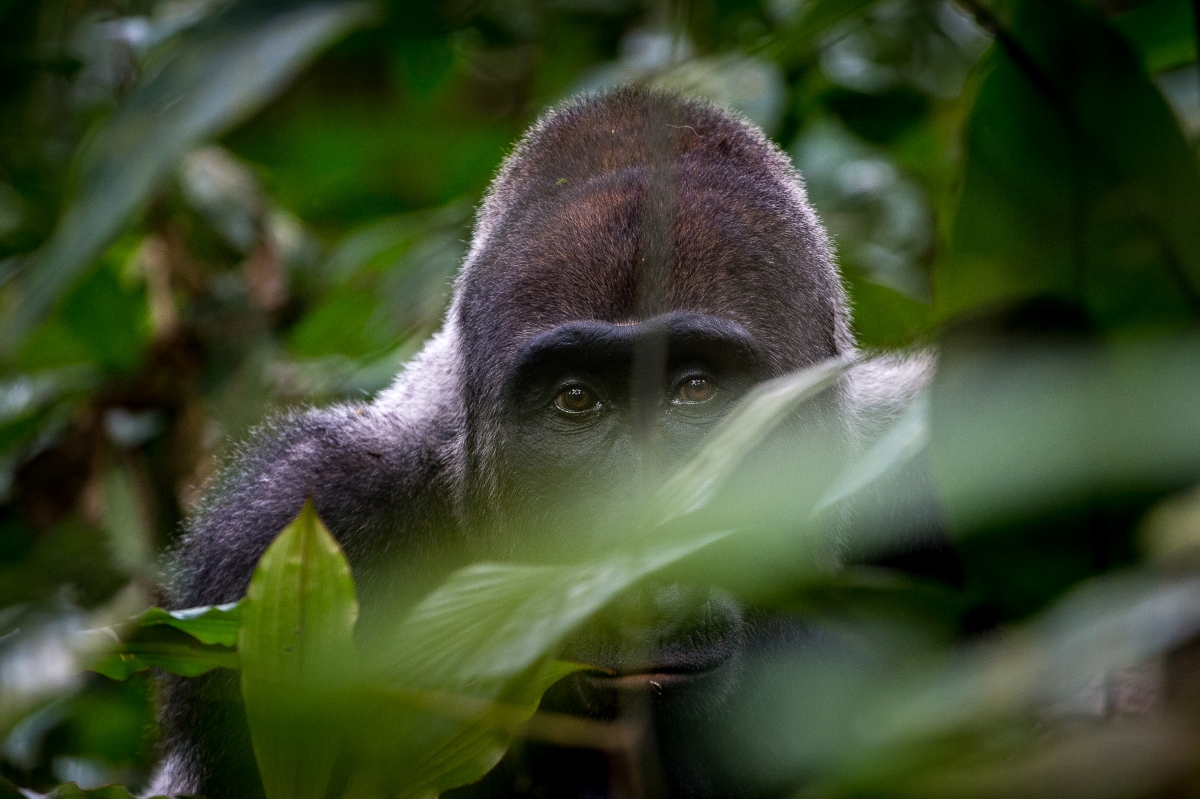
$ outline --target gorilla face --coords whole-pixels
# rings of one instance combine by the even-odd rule
[[[554,540],[577,555],[605,533],[616,533],[637,518],[621,518],[637,512],[643,494],[685,458],[751,385],[761,378],[760,354],[750,334],[729,319],[677,311],[640,323],[620,324],[592,321],[567,322],[530,338],[517,353],[503,394],[499,423],[502,433],[495,456],[503,480],[499,493],[524,524],[545,527]]]
[[[741,396],[758,382],[838,354],[850,345],[841,291],[825,241],[786,159],[755,129],[712,107],[632,93],[611,95],[606,102],[553,116],[530,133],[510,158],[483,209],[450,317],[462,342],[468,526],[491,534],[492,555],[584,560],[636,532],[652,492],[692,453]],[[604,670],[574,678],[574,709],[604,714],[638,691],[664,703],[694,694],[718,702],[741,649],[742,611],[735,601],[715,591],[668,585],[645,587],[609,610],[569,642],[566,655]]]
[[[577,559],[635,529],[649,493],[693,451],[705,436],[747,390],[763,377],[762,354],[747,331],[729,319],[676,311],[639,323],[621,325],[594,321],[569,322],[530,338],[517,353],[504,394],[500,427],[504,430],[496,456],[505,477],[500,493],[507,511],[505,540],[537,541],[536,550],[549,547]],[[742,612],[734,600],[717,592],[676,586],[646,586],[614,606],[570,642],[566,657],[604,669],[575,679],[579,710],[593,714],[609,713],[629,690],[677,696],[702,687],[705,696],[721,696],[713,686],[728,681],[739,646]]]

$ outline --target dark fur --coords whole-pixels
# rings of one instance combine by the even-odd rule
[[[445,549],[473,550],[468,530],[486,529],[507,466],[497,444],[503,423],[500,392],[524,344],[533,336],[575,319],[624,324],[669,311],[688,311],[732,320],[760,344],[765,378],[854,350],[846,301],[829,243],[788,160],[756,127],[713,106],[630,88],[574,103],[548,114],[529,131],[503,165],[478,215],[475,234],[444,328],[389,389],[372,402],[293,414],[265,427],[213,487],[174,555],[167,589],[173,608],[218,603],[240,598],[261,552],[311,495],[321,516],[344,546],[360,586],[415,592],[434,578],[431,555]],[[234,681],[228,673],[169,683],[162,715],[165,760],[153,792],[205,794],[213,799],[259,795]],[[860,407],[906,403],[889,385],[897,372],[912,371],[918,384],[926,370],[899,362],[879,365],[843,397]]]

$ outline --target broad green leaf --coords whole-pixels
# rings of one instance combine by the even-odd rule
[[[121,785],[110,785],[89,789],[80,788],[76,783],[70,782],[59,786],[44,796],[43,799],[134,799],[134,795]],[[4,796],[2,787],[0,787],[0,797]],[[160,797],[147,797],[147,799],[160,799]]]
[[[417,604],[391,636],[373,674],[373,685],[390,688],[391,703],[371,709],[378,720],[367,726],[376,733],[358,749],[371,753],[347,796],[370,796],[373,784],[406,797],[435,797],[440,791],[480,778],[501,758],[517,728],[533,713],[544,690],[563,676],[584,666],[547,660],[569,633],[635,582],[726,537],[721,532],[682,543],[652,547],[640,555],[617,554],[595,563],[572,566],[539,566],[516,564],[479,564],[457,571],[447,583]]]
[[[359,610],[349,566],[336,542],[318,518],[311,500],[265,552],[255,571],[242,604],[237,648],[241,662],[241,685],[256,758],[267,799],[319,799],[324,796],[341,738],[340,716],[332,707],[338,692],[357,675],[353,631]]]
[[[195,677],[217,668],[237,668],[239,664],[237,653],[229,647],[199,643],[194,639],[177,631],[160,627],[138,631],[116,651],[108,654],[90,668],[112,679],[124,680],[145,669],[156,667],[170,673],[186,677]]]
[[[1086,497],[1133,487],[1176,485],[1200,472],[1200,422],[1195,398],[1200,395],[1200,344],[1193,337],[1078,351],[1031,350],[1020,354],[985,352],[944,360],[931,394],[930,448],[933,473],[948,520],[963,532],[984,525],[1028,517]]]
[[[633,583],[726,537],[727,532],[698,536],[684,543],[662,544],[639,555],[617,554],[598,562],[564,566],[486,563],[470,566],[459,571],[409,612],[391,638],[388,669],[396,685],[456,691],[471,686],[473,691],[489,691],[492,697],[507,681],[528,670],[556,646],[570,632]]]
[[[355,2],[310,2],[282,11],[278,4],[241,0],[182,36],[179,42],[158,61],[89,143],[79,165],[75,189],[51,238],[25,263],[23,289],[10,318],[5,322],[1,344],[10,353],[51,308],[63,290],[89,265],[189,149],[250,114],[278,92],[320,50],[372,17],[373,6]]]
[[[990,72],[980,89],[966,129],[967,159],[949,254],[937,270],[935,293],[941,317],[1038,295],[1052,295],[1078,302],[1105,328],[1181,326],[1192,322],[1200,309],[1200,168],[1172,113],[1126,40],[1095,10],[1075,0],[1023,0],[1012,22],[1012,43],[996,42],[991,58]]]
[[[443,791],[479,780],[499,762],[515,736],[537,734],[526,725],[533,718],[543,693],[560,679],[587,667],[581,664],[545,659],[509,682],[494,701],[468,695],[426,690],[393,689],[380,699],[378,707],[388,714],[392,723],[398,718],[408,717],[414,722],[404,751],[390,752],[376,741],[363,741],[359,751],[374,751],[377,757],[354,775],[347,796],[376,796],[384,792],[408,799],[433,799]],[[560,720],[556,723],[593,729],[605,725]]]
[[[1195,18],[1195,4],[1190,0],[1152,0],[1115,19],[1114,24],[1132,43],[1141,56],[1146,70],[1152,74],[1195,61],[1197,56],[1197,28]]]
[[[866,488],[893,470],[903,468],[928,445],[928,423],[929,406],[928,396],[923,394],[917,398],[883,436],[861,457],[845,469],[817,504],[814,513],[819,513]]]
[[[430,753],[416,764],[400,796],[415,799],[433,799],[446,790],[473,782],[481,778],[496,765],[506,752],[511,738],[520,732],[520,726],[534,715],[542,696],[551,685],[586,666],[562,661],[546,660],[521,677],[511,682],[501,694],[498,702],[492,703],[483,716],[467,724],[452,738],[437,750]]]
[[[751,678],[763,678],[762,694],[749,699],[735,711],[755,732],[727,755],[745,759],[749,773],[817,774],[821,796],[1025,796],[1046,790],[1049,771],[1059,772],[1053,784],[1089,787],[1053,793],[1083,797],[1151,795],[1126,785],[1116,792],[1100,791],[1091,774],[1100,767],[1109,779],[1131,780],[1133,785],[1154,784],[1160,768],[1177,768],[1176,756],[1162,758],[1162,744],[1192,746],[1195,732],[1175,729],[1167,741],[1155,734],[1149,747],[1093,748],[1089,742],[1053,768],[1028,768],[1059,743],[1098,729],[1125,730],[1120,736],[1128,746],[1148,731],[1136,726],[1140,721],[1170,720],[1172,713],[1154,712],[1113,718],[1085,710],[1088,686],[1102,686],[1096,697],[1104,701],[1104,682],[1192,638],[1200,627],[1200,584],[1193,575],[1168,580],[1157,574],[1117,575],[1082,585],[1030,622],[949,648],[936,648],[928,641],[896,660],[897,649],[877,632],[884,615],[867,614],[850,650],[834,646],[816,657],[797,652],[747,667]],[[1026,764],[1007,775],[1023,787],[1004,790],[992,781],[1004,765]],[[957,779],[959,790],[930,790],[929,782]],[[863,645],[874,655],[862,657]]]

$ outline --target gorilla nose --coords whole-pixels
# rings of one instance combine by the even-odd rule
[[[734,657],[741,650],[744,621],[740,604],[729,595],[712,589],[675,585],[648,585],[631,590],[607,607],[568,641],[564,655],[567,659],[594,666],[613,676],[698,673],[712,670]]]

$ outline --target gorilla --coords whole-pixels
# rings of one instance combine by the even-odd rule
[[[309,497],[350,560],[366,611],[374,597],[417,597],[437,583],[453,565],[478,558],[519,556],[522,529],[555,530],[553,546],[584,551],[604,529],[622,526],[621,509],[638,503],[612,501],[614,486],[631,493],[693,451],[737,399],[758,383],[830,359],[856,356],[850,312],[830,243],[788,158],[751,123],[713,105],[642,88],[624,88],[571,102],[541,117],[505,160],[478,212],[472,240],[443,327],[389,387],[372,401],[298,412],[267,423],[211,487],[174,552],[165,594],[174,608],[230,602],[242,596],[258,558]],[[572,642],[571,656],[608,670],[573,677],[547,694],[544,708],[609,717],[622,702],[650,695],[656,734],[652,774],[640,783],[649,794],[707,796],[770,792],[732,781],[702,755],[688,732],[721,721],[722,702],[736,684],[738,654],[753,648],[819,645],[819,634],[759,614],[719,591],[660,585],[622,599],[643,611],[639,647],[626,644],[619,616],[599,620]],[[193,680],[166,679],[161,716],[164,756],[151,792],[227,798],[261,796],[235,676],[221,670]],[[611,796],[623,793],[602,754],[523,745],[479,784],[457,791],[465,795]],[[855,420],[895,418],[925,382],[930,366],[919,358],[879,358],[855,368],[829,395],[847,421],[847,452],[872,434]]]

